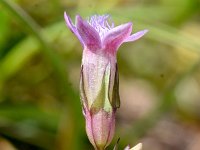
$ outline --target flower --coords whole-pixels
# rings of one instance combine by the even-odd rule
[[[88,137],[90,141],[97,150],[102,150],[106,148],[110,143],[112,139],[114,134],[115,124],[115,114],[117,109],[120,105],[119,88],[119,84],[117,64],[116,55],[118,49],[123,42],[128,42],[137,40],[145,34],[147,30],[140,31],[134,34],[130,35],[132,31],[132,23],[128,23],[120,25],[115,27],[113,23],[109,23],[110,15],[95,15],[87,20],[83,20],[78,14],[76,17],[76,24],[74,25],[68,15],[64,12],[64,17],[67,25],[71,31],[75,34],[81,43],[83,47],[82,63],[81,67],[80,86],[81,100],[83,109],[83,113],[86,121],[86,130]]]

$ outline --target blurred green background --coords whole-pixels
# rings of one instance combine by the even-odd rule
[[[85,134],[84,121],[81,111],[78,88],[82,49],[81,44],[66,26],[62,15],[65,10],[73,19],[77,13],[85,18],[94,14],[102,14],[106,13],[111,15],[116,25],[130,21],[134,23],[133,32],[143,29],[149,29],[149,33],[137,42],[123,44],[120,48],[118,54],[118,60],[120,76],[120,84],[121,106],[117,113],[117,124],[115,136],[111,145],[108,149],[112,149],[118,138],[120,137],[120,149],[124,148],[127,144],[134,145],[142,141],[145,150],[200,150],[200,144],[200,23],[200,0],[101,0],[97,1],[91,0],[0,0],[0,6],[0,150],[88,150],[92,148]]]

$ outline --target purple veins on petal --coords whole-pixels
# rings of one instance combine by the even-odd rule
[[[76,24],[77,30],[83,41],[86,47],[87,46],[90,50],[94,50],[102,48],[101,47],[101,40],[98,33],[88,22],[83,20],[78,14],[76,17]]]
[[[131,42],[137,40],[143,36],[148,32],[147,28],[146,30],[143,30],[135,33],[125,39],[124,42]]]

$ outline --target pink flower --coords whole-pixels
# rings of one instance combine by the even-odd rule
[[[140,31],[136,33],[131,35],[132,29],[132,23],[128,23],[124,24],[114,27],[114,23],[109,24],[109,15],[102,15],[104,16],[95,15],[87,20],[83,20],[78,14],[76,17],[76,24],[74,25],[71,20],[69,16],[65,13],[64,15],[66,23],[69,28],[77,37],[81,43],[83,47],[83,52],[81,70],[80,84],[81,100],[83,108],[83,113],[85,117],[86,121],[86,131],[90,141],[96,149],[100,150],[106,148],[110,143],[112,139],[114,134],[115,124],[115,113],[117,109],[120,105],[119,90],[119,83],[117,65],[116,54],[118,49],[122,43],[134,41],[138,39],[144,35],[148,31],[146,30]]]

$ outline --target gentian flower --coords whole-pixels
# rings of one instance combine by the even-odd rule
[[[146,30],[140,31],[136,33],[131,35],[132,29],[132,23],[128,23],[120,25],[115,27],[113,23],[109,23],[110,15],[95,15],[88,19],[84,21],[78,14],[76,17],[76,21],[75,26],[72,22],[69,16],[64,12],[64,17],[67,25],[71,31],[75,34],[81,43],[83,47],[82,63],[81,67],[80,84],[80,89],[83,112],[86,122],[86,131],[89,139],[92,144],[96,150],[104,150],[110,143],[113,137],[115,128],[115,114],[117,109],[120,105],[119,88],[119,82],[116,55],[118,49],[122,43],[134,41],[138,39],[144,35],[148,31]]]

